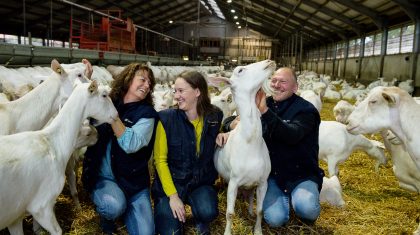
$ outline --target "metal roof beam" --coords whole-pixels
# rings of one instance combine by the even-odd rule
[[[284,26],[288,28],[286,30],[284,27],[283,31],[285,31],[290,35],[294,34],[294,32],[298,31],[302,31],[309,34],[312,34],[312,37],[316,39],[321,39],[324,35],[318,33],[318,32],[305,29],[300,25],[289,22],[289,24],[285,24]],[[253,17],[255,18],[259,18],[257,19],[264,22],[265,26],[273,27],[271,28],[275,29],[277,27],[279,22],[278,22],[276,18],[274,18],[270,17],[271,20],[270,20],[265,17],[269,15],[266,15],[254,14]]]
[[[188,6],[186,7],[178,8],[173,8],[170,10],[165,12],[172,12],[171,14],[165,15],[161,12],[159,12],[153,15],[152,15],[148,17],[154,18],[157,20],[162,20],[162,18],[166,18],[165,20],[167,21],[181,14],[187,13],[190,14],[195,13],[197,12],[197,8],[192,8]],[[180,18],[178,17],[177,17],[178,19]]]
[[[374,23],[379,29],[384,29],[387,25],[387,18],[383,16],[382,16],[377,12],[359,3],[353,2],[355,1],[345,0],[332,0],[339,3],[358,12],[371,18]]]
[[[307,26],[313,29],[312,33],[316,33],[322,36],[326,36],[332,33],[315,25],[309,22],[303,20],[295,16],[294,16],[289,17],[293,20],[298,22],[300,24],[296,24],[291,22],[290,21],[285,23],[293,26],[296,30],[297,31],[305,26]],[[278,18],[282,19],[286,18],[282,15],[287,15],[287,12],[279,10],[275,10],[277,11],[271,9],[265,8],[266,13],[264,14],[264,18],[268,17],[267,21],[268,20],[274,21],[272,20],[274,19],[278,19]],[[261,6],[262,2],[257,0],[254,0],[254,3],[256,3]],[[249,8],[251,12],[252,10],[252,6],[250,6]],[[278,14],[276,13],[280,11],[282,14]]]
[[[307,21],[312,20],[322,25],[327,28],[329,28],[333,31],[335,31],[342,39],[346,39],[347,37],[342,29],[334,25],[333,25],[329,22],[324,21],[324,20],[305,11],[300,9],[296,9],[296,13],[298,13],[308,18],[307,20],[303,20],[295,16],[291,16],[290,18],[303,24],[309,26],[308,24],[311,24]],[[281,5],[289,9],[293,9],[294,5],[284,2],[282,2]],[[282,14],[286,14],[288,13],[279,9],[276,11]],[[319,28],[319,26],[315,26],[315,29]],[[314,25],[312,23],[312,28]]]
[[[303,0],[303,3],[335,19],[339,20],[344,23],[350,26],[355,33],[360,36],[362,33],[363,35],[363,31],[362,27],[355,22],[348,18],[328,8],[327,8],[320,4],[318,4],[310,0]]]
[[[145,17],[137,11],[135,11],[131,9],[126,7],[122,7],[120,3],[116,1],[112,0],[106,0],[107,4],[102,7],[106,8],[110,8],[107,6],[111,5],[115,6],[125,11],[130,14],[126,14],[127,16],[131,16],[131,19],[134,19],[133,16],[138,17],[139,17],[143,20],[146,20],[154,23],[158,25],[158,26],[162,26],[159,22],[155,21],[154,18]],[[134,23],[136,23],[135,21]]]
[[[420,19],[420,5],[412,3],[412,1],[404,0],[393,0],[393,2],[397,3],[408,16],[414,21]]]

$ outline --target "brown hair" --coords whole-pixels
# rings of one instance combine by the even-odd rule
[[[137,63],[132,63],[127,65],[122,72],[114,77],[114,81],[112,83],[112,89],[110,93],[110,97],[114,101],[118,99],[122,100],[127,92],[131,84],[133,79],[138,71],[148,71],[148,77],[150,81],[150,91],[146,96],[144,100],[149,104],[153,105],[152,93],[156,82],[153,72],[149,67],[143,64]]]
[[[199,89],[200,93],[200,96],[198,97],[197,104],[197,112],[199,116],[204,116],[218,111],[218,108],[217,108],[211,104],[209,96],[207,82],[202,74],[196,71],[192,70],[188,70],[183,72],[177,76],[177,78],[181,78],[185,80],[193,89]]]

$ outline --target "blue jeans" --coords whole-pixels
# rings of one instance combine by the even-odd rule
[[[314,182],[309,180],[302,182],[295,187],[291,193],[285,193],[280,189],[274,179],[270,177],[268,180],[268,188],[263,204],[263,210],[264,218],[270,227],[279,227],[284,225],[289,221],[290,205],[290,201],[296,216],[305,221],[312,222],[316,221],[320,214],[320,209],[318,185]]]
[[[92,199],[97,211],[101,218],[101,227],[105,233],[110,233],[115,232],[115,221],[118,217],[123,216],[127,230],[130,235],[150,235],[154,234],[154,227],[153,214],[151,204],[149,187],[127,199],[125,195],[118,185],[114,181],[101,178],[96,184],[92,194]]]
[[[197,225],[197,227],[201,228],[205,227],[208,228],[209,223],[215,219],[218,214],[218,209],[217,194],[212,186],[205,185],[198,188],[194,190],[186,196],[184,203],[189,204],[195,221]],[[183,226],[181,222],[173,217],[172,211],[169,204],[169,197],[161,197],[155,199],[155,216],[156,230],[157,234],[164,235],[179,235],[183,234]]]

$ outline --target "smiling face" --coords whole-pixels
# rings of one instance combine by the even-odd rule
[[[279,68],[274,74],[271,79],[271,83],[270,84],[274,91],[273,98],[276,101],[281,101],[285,100],[290,97],[297,91],[298,87],[296,80],[291,69],[287,68]]]
[[[175,92],[174,99],[177,101],[179,109],[186,111],[186,112],[191,111],[196,111],[197,109],[197,104],[198,98],[200,95],[200,90],[197,88],[192,88],[190,84],[180,77],[178,77],[175,82],[175,86],[174,90]]]
[[[151,82],[149,78],[149,73],[145,70],[138,70],[135,74],[134,78],[132,80],[129,88],[124,98],[125,103],[130,102],[134,102],[144,100],[147,95],[150,92]]]

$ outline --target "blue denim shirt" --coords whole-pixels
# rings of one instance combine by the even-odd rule
[[[124,131],[123,135],[118,138],[118,143],[121,148],[127,153],[132,153],[137,151],[148,144],[152,136],[154,125],[154,118],[141,118],[136,124],[131,127],[126,127],[125,131]],[[111,180],[116,180],[112,172],[111,163],[111,140],[107,145],[106,155],[103,159],[100,169],[99,176]]]

